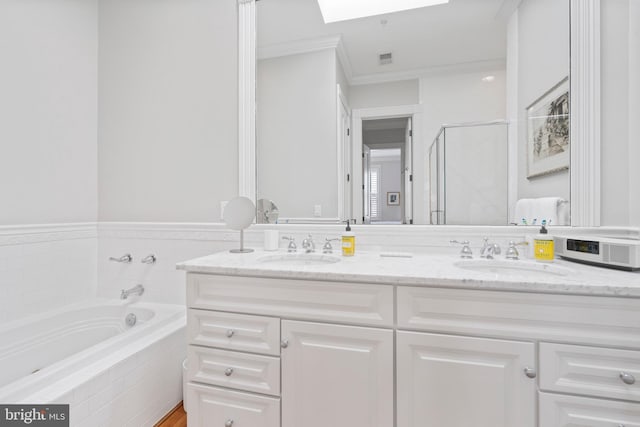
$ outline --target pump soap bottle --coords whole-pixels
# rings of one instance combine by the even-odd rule
[[[346,221],[346,225],[347,224],[345,232],[342,235],[342,256],[353,256],[355,253],[355,233],[351,229],[349,220]]]
[[[554,241],[553,237],[549,236],[544,223],[540,230],[538,235],[534,236],[533,242],[534,244],[534,251],[533,251],[535,260],[545,262],[553,262],[555,254],[554,247]]]

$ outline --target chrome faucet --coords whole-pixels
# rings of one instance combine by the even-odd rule
[[[298,252],[297,251],[297,247],[295,241],[296,240],[292,237],[288,237],[284,236],[281,238],[284,240],[288,240],[289,242],[288,246],[287,247],[287,252],[292,253]]]
[[[124,255],[118,258],[114,257],[109,257],[109,260],[114,262],[125,263],[131,263],[132,259],[132,255],[127,253],[127,254]]]
[[[333,252],[333,248],[331,244],[332,241],[340,241],[340,239],[339,238],[335,238],[331,239],[330,238],[326,238],[326,241],[322,248],[324,254],[332,254]]]
[[[127,299],[129,295],[142,295],[144,292],[144,288],[142,284],[139,284],[135,286],[134,287],[127,290],[121,290],[121,293],[120,298],[124,300],[125,299]]]
[[[471,249],[469,245],[470,242],[468,240],[462,241],[454,240],[450,240],[450,243],[455,244],[461,244],[462,248],[460,253],[460,257],[464,259],[469,259],[473,258],[473,254]]]
[[[305,238],[302,242],[302,247],[305,251],[305,253],[311,253],[315,252],[315,244],[313,240],[311,235],[309,234],[307,238]]]
[[[155,255],[153,254],[151,254],[141,259],[141,263],[148,264],[152,264],[156,263],[157,259]]]
[[[485,237],[483,247],[481,248],[481,252],[480,256],[483,258],[489,259],[493,259],[494,257],[493,256],[501,253],[501,250],[499,245],[495,243],[489,243],[487,237]]]

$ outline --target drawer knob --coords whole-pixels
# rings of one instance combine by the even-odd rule
[[[620,379],[626,384],[629,385],[633,385],[635,382],[635,377],[631,374],[625,372],[621,372],[619,375]]]
[[[285,339],[281,341],[281,348],[287,348],[289,345],[289,341]]]
[[[230,376],[232,375],[234,371],[233,368],[227,368],[224,373],[225,373],[226,376]]]
[[[229,419],[224,423],[225,427],[232,427],[234,423],[234,420],[233,419]]]
[[[528,367],[525,367],[524,370],[525,375],[529,378],[534,379],[532,378],[536,378],[537,374],[536,370],[532,368]]]
[[[232,338],[234,336],[235,332],[233,329],[230,329],[226,331],[226,335],[228,338]]]

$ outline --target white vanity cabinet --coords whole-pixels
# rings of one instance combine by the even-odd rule
[[[477,289],[459,289],[442,285],[419,286],[314,280],[307,278],[262,278],[189,272],[187,278],[188,330],[188,422],[190,427],[216,426],[229,427],[640,427],[640,299],[629,298]]]
[[[394,363],[393,288],[389,286],[272,279],[196,274],[189,274],[187,295],[188,315],[188,426],[193,427],[215,426],[224,427],[389,427],[394,425]]]
[[[398,427],[463,427],[467,426],[482,427],[535,427],[536,412],[535,347],[534,343],[414,332],[397,331],[397,351]]]

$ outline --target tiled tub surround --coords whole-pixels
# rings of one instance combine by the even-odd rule
[[[182,305],[152,304],[131,301],[108,300],[93,300],[5,324],[0,329],[0,363],[3,368],[0,401],[7,403],[69,403],[71,425],[91,427],[102,426],[151,426],[181,400],[181,363],[185,355],[185,311]],[[125,325],[125,316],[130,313],[137,315],[137,323],[131,327]]]
[[[188,340],[189,378],[188,388],[190,425],[258,425],[266,427],[323,427],[327,425],[357,427],[402,427],[449,426],[500,427],[636,426],[640,424],[640,272],[624,272],[559,261],[553,264],[572,271],[565,277],[536,277],[475,272],[454,267],[457,256],[417,255],[411,258],[382,258],[379,253],[360,252],[333,265],[277,266],[257,262],[264,252],[249,254],[220,253],[179,264],[179,268],[187,271]]]
[[[33,314],[38,313],[96,296],[97,278],[97,233],[95,223],[83,223],[81,224],[56,224],[0,227],[0,324]]]

